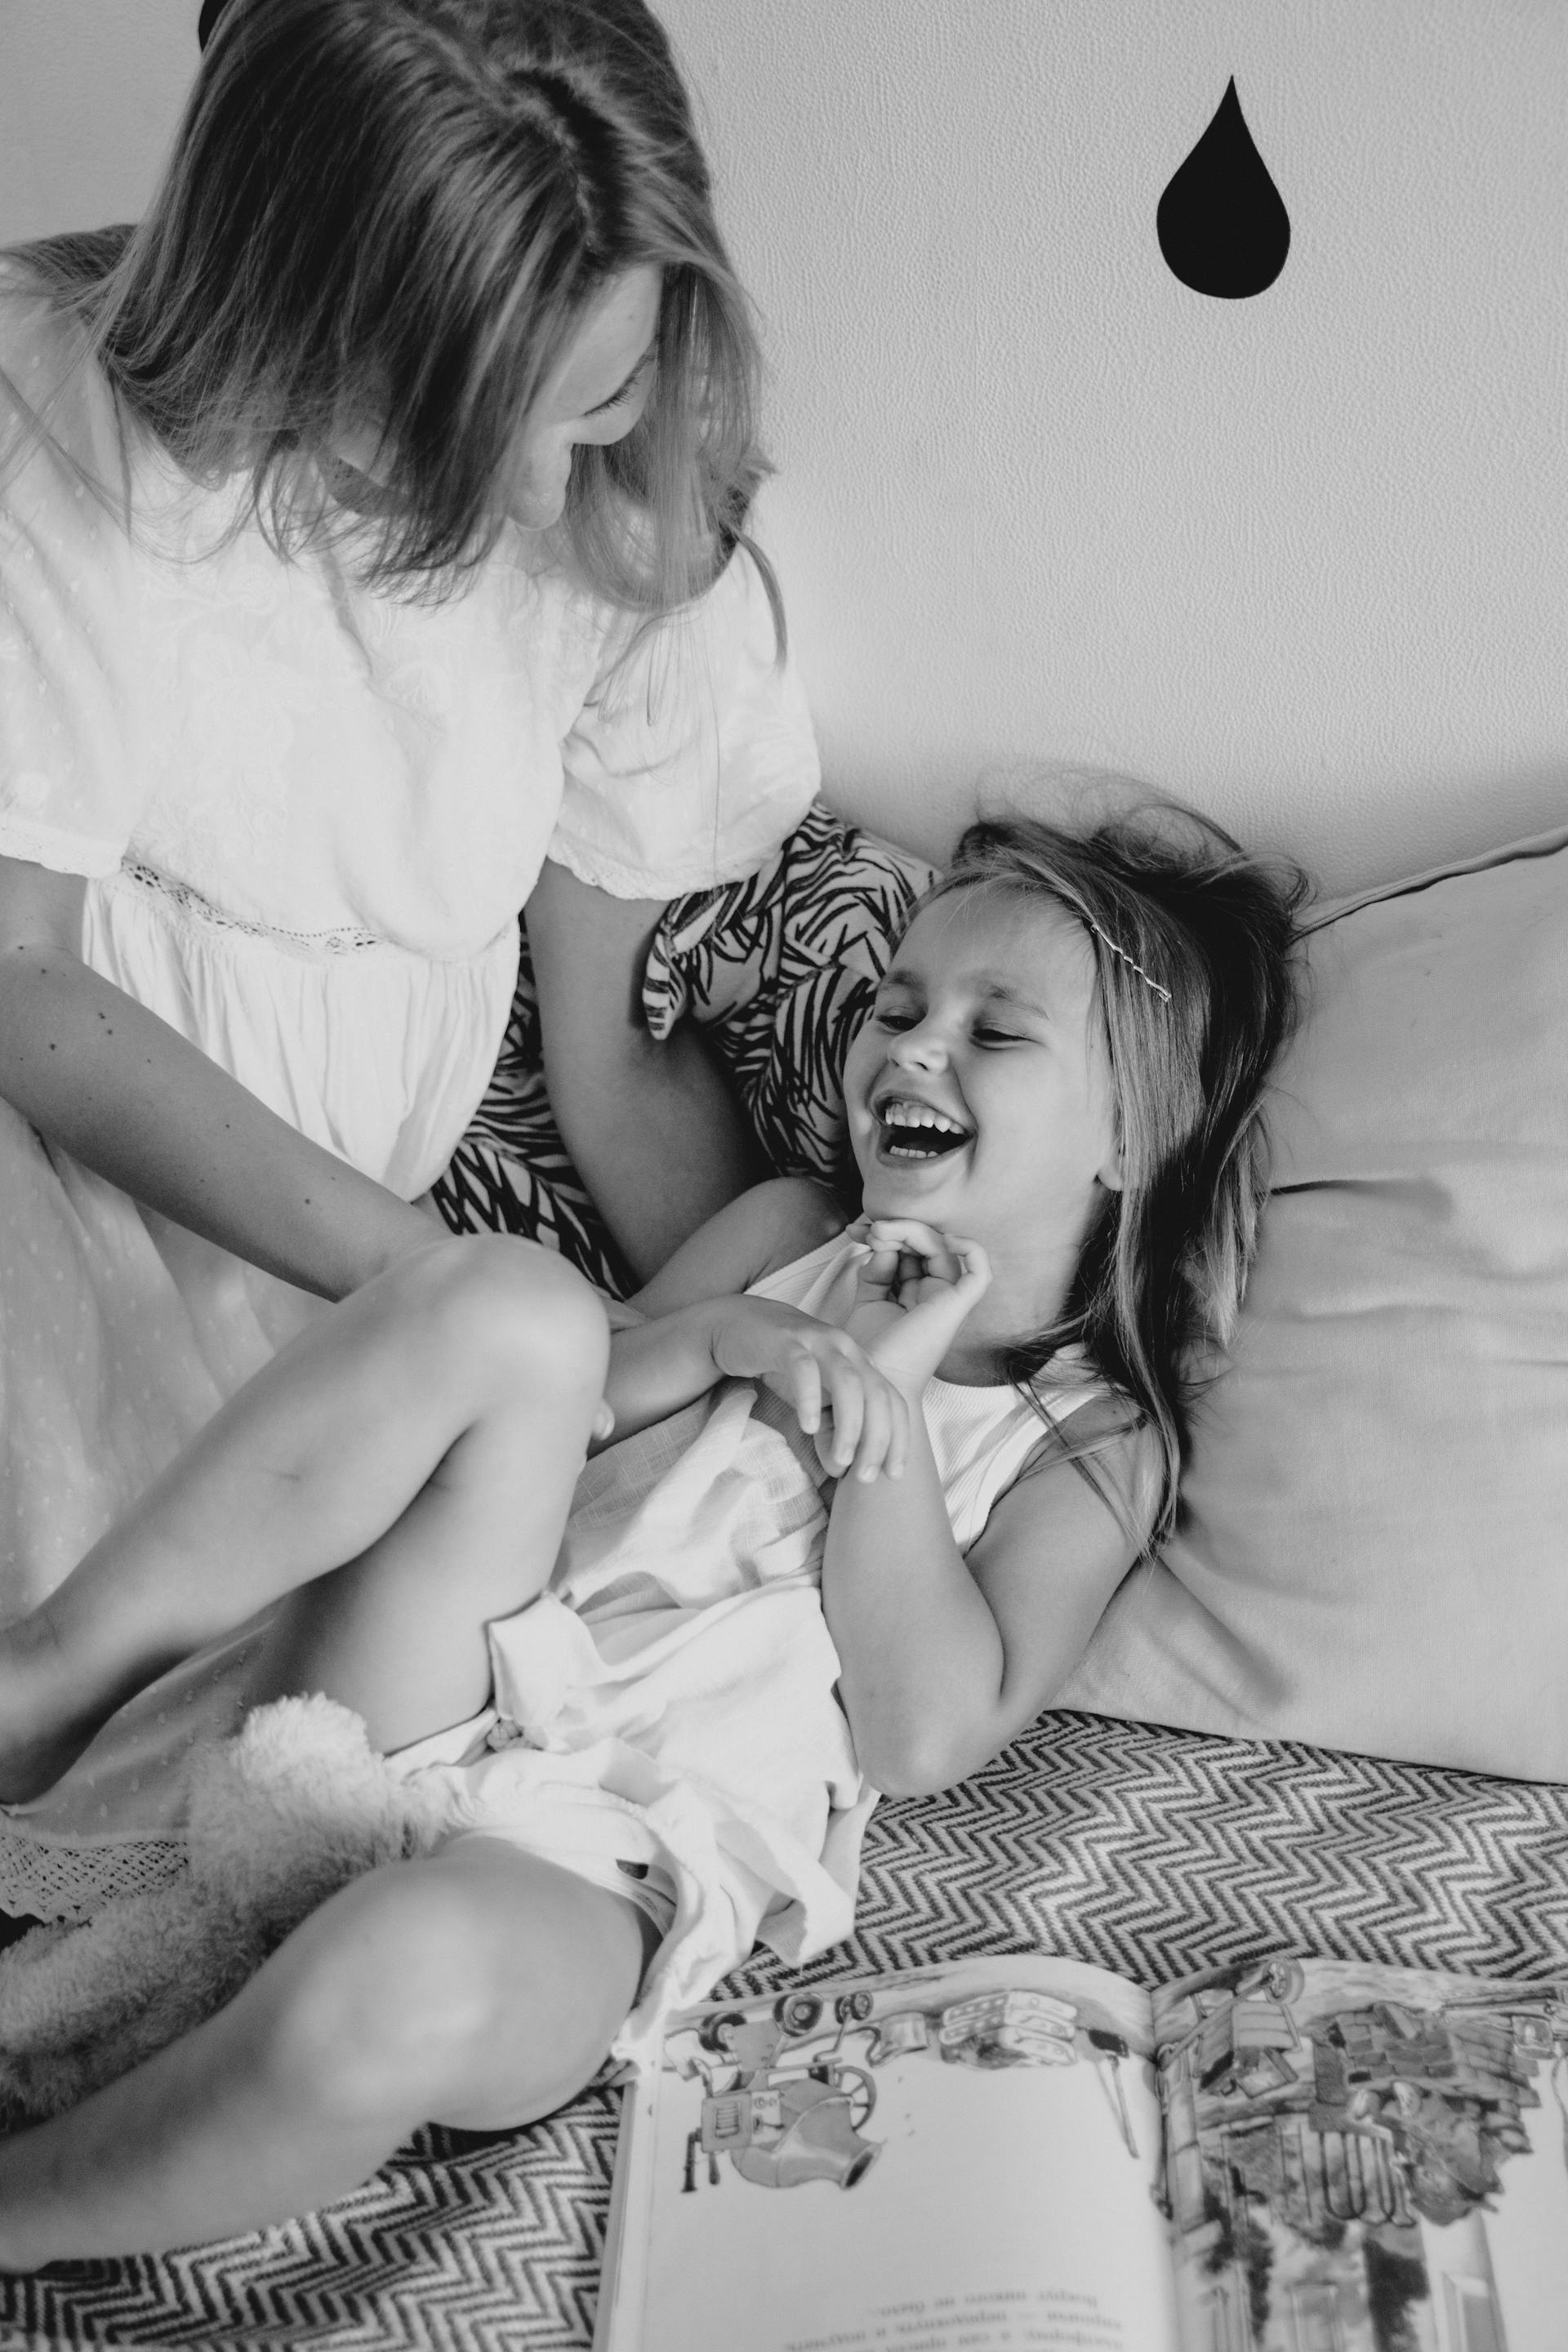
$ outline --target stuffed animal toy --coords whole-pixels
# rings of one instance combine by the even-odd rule
[[[458,1825],[451,1799],[416,1775],[405,1778],[370,1748],[362,1718],[320,1696],[280,1700],[252,1710],[237,1736],[199,1754],[193,1769],[184,1872],[159,1889],[110,1898],[86,1922],[38,1927],[0,1955],[0,2110],[12,2124],[38,2120],[71,2106],[223,2006],[293,1927],[339,1887],[382,1863],[427,1853]]]

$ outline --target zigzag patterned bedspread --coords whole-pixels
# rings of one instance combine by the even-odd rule
[[[975,1780],[943,1797],[886,1804],[871,1821],[857,1937],[802,1973],[801,1982],[853,1965],[881,1969],[1006,1950],[1047,1949],[1112,1967],[1150,1984],[1268,1947],[1524,1978],[1548,1975],[1568,1950],[1568,1791],[1286,1746],[1247,1745],[1061,1713],[1047,1717]],[[58,2266],[30,2280],[0,2280],[0,2347],[8,2352],[64,2344],[198,2347],[215,2352],[519,2352],[589,2347],[619,2097],[606,2083],[543,2124],[469,2154],[432,2132],[353,2198],[301,2222],[172,2257]],[[734,1990],[772,1989],[788,1975],[771,1960],[732,1979]]]

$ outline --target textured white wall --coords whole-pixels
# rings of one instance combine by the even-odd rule
[[[765,505],[838,803],[926,848],[942,845],[991,763],[1036,757],[1098,760],[1184,791],[1253,840],[1292,844],[1335,886],[1392,873],[1543,825],[1568,812],[1568,8],[1559,0],[660,0],[700,94],[735,253],[763,311],[773,374],[770,436],[784,469]],[[195,0],[0,0],[0,239],[134,213],[145,195],[195,58]],[[1247,302],[1200,298],[1170,277],[1153,237],[1157,199],[1235,74],[1247,119],[1291,214],[1293,248],[1276,285]]]
[[[775,379],[772,436],[784,468],[766,511],[839,801],[934,848],[989,761],[1037,754],[1095,759],[1165,782],[1256,839],[1293,843],[1334,884],[1394,873],[1545,825],[1568,809],[1568,6],[1546,0],[660,0],[703,99],[736,255],[764,310]],[[1245,115],[1292,218],[1290,258],[1272,289],[1244,302],[1200,298],[1170,276],[1153,236],[1157,199],[1235,76]]]
[[[150,194],[196,62],[195,26],[200,0],[0,0],[0,243],[138,217]]]

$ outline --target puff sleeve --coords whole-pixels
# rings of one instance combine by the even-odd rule
[[[128,575],[126,541],[109,491],[121,455],[105,389],[85,368],[60,383],[59,336],[39,305],[0,299],[0,855],[93,878],[115,871],[132,831],[140,799],[128,751],[124,681],[133,668],[134,590]],[[41,408],[50,430],[40,436],[35,420]]]
[[[664,899],[739,877],[754,870],[795,826],[819,789],[820,767],[804,689],[791,662],[779,659],[772,611],[758,567],[742,549],[702,600],[643,634],[629,654],[607,663],[563,746],[564,793],[549,855],[584,881],[618,898]]]

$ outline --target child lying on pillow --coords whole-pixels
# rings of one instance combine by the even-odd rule
[[[0,1793],[14,1801],[49,1783],[112,1710],[169,1664],[278,1601],[246,1728],[322,1717],[290,1694],[321,1693],[361,1717],[419,1832],[311,1908],[225,2005],[53,2119],[0,2144],[0,2263],[12,2268],[182,2243],[281,2219],[348,2191],[427,2119],[487,2129],[541,2116],[576,2092],[611,2052],[647,2054],[671,2008],[701,1997],[763,1932],[790,1956],[822,1948],[848,1931],[862,1790],[937,1790],[982,1766],[1052,1700],[1123,1575],[1172,1523],[1189,1379],[1237,1307],[1262,1190],[1259,1089],[1289,1020],[1295,877],[1269,874],[1198,822],[1168,813],[1077,837],[1024,821],[975,826],[910,926],[847,1062],[845,1095],[866,1212],[852,1226],[815,1186],[779,1180],[735,1202],[681,1249],[610,1331],[600,1297],[556,1257],[513,1239],[440,1241],[353,1294],[261,1371],[38,1612],[0,1638]],[[102,1931],[113,1905],[85,1930],[44,1930],[40,1966]]]

